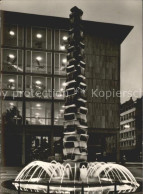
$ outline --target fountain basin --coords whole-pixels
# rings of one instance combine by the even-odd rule
[[[17,190],[20,194],[20,192],[35,193],[65,193],[69,194],[72,192],[76,193],[77,192],[83,193],[82,192],[82,191],[87,194],[101,194],[114,193],[115,189],[115,185],[114,184],[112,185],[105,184],[101,185],[89,184],[90,185],[80,183],[76,184],[72,183],[65,183],[61,185],[62,184],[56,183],[45,184],[35,183],[25,183],[27,182],[20,183],[20,187],[19,188],[19,183],[15,183],[16,187],[13,185],[14,181],[15,180],[9,180],[2,183],[2,186],[8,189],[15,190]],[[117,184],[116,186],[116,190],[121,193],[128,193],[135,192],[135,193],[141,192],[142,187],[141,186],[142,183],[140,183],[140,187],[138,188],[137,188],[136,192],[135,191],[131,191],[131,189],[130,185],[125,185],[127,184],[123,185],[125,186]]]
[[[19,188],[22,191],[33,191],[47,193],[49,189],[51,194],[51,192],[56,192],[62,193],[79,192],[88,194],[88,193],[92,194],[97,193],[105,194],[110,192],[112,193],[116,189],[117,192],[124,193],[128,193],[135,192],[139,186],[135,178],[129,170],[123,166],[116,164],[100,162],[87,163],[66,163],[62,164],[55,161],[49,163],[41,161],[33,161],[24,168],[18,175],[12,183],[18,191]]]

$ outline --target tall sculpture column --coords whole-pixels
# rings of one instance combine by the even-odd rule
[[[82,23],[82,19],[83,11],[75,7],[71,8],[70,21],[70,25],[71,27],[69,31],[68,45],[67,50],[68,50],[67,59],[68,62],[66,70],[67,72],[67,76],[65,92],[66,96],[65,97],[65,105],[64,120],[65,118],[64,126],[63,151],[64,157],[64,161],[71,162],[69,161],[83,162],[87,162],[87,142],[88,138],[87,131],[87,121],[86,116],[87,112],[86,103],[86,99],[85,94],[86,86],[85,79],[86,81],[85,73],[84,50],[83,38]]]

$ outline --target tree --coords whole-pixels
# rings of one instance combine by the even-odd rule
[[[22,128],[22,117],[20,114],[20,112],[16,106],[15,106],[10,109],[7,109],[6,112],[3,113],[2,118],[2,154],[3,162],[2,160],[3,165],[19,165],[21,161],[22,142],[22,136],[21,132]]]

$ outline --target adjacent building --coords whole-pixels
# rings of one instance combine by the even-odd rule
[[[125,155],[128,161],[137,161],[142,160],[142,147],[143,143],[142,141],[143,119],[143,97],[141,98],[136,99],[138,100],[133,101],[132,97],[131,99],[127,101],[122,104],[121,104],[120,123],[120,147],[121,155]]]
[[[23,165],[33,160],[37,159],[47,161],[54,159],[62,161],[63,140],[63,123],[64,103],[64,94],[66,77],[67,53],[66,49],[68,42],[69,19],[64,18],[52,17],[2,11],[1,18],[1,81],[2,85],[1,94],[2,98],[1,103],[2,127],[1,132],[2,161],[3,165]],[[106,97],[105,91],[120,91],[120,45],[131,30],[132,26],[127,26],[87,21],[83,21],[84,35],[85,53],[84,53],[86,65],[85,75],[87,79],[87,93],[86,91],[88,113],[87,118],[89,139],[88,142],[88,161],[101,160],[107,148],[106,141],[107,137],[112,136],[116,137],[115,145],[116,149],[114,153],[114,159],[119,160],[119,133],[120,123],[119,119],[120,111],[120,99],[115,96]]]

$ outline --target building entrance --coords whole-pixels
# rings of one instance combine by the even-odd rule
[[[48,159],[49,153],[50,155],[49,139],[47,136],[32,136],[31,141],[31,148],[30,157],[31,161],[36,160],[42,160],[47,161]]]
[[[28,134],[26,135],[25,148],[25,155],[26,163],[27,163],[31,162],[35,160],[39,160],[48,162],[56,159],[56,161],[62,161],[62,137],[56,136],[54,136],[51,140],[51,136],[49,133],[48,135],[44,134],[37,133],[35,134]],[[53,153],[50,151],[53,149]],[[53,146],[53,148],[50,146],[54,145]],[[53,142],[51,145],[51,141]]]

